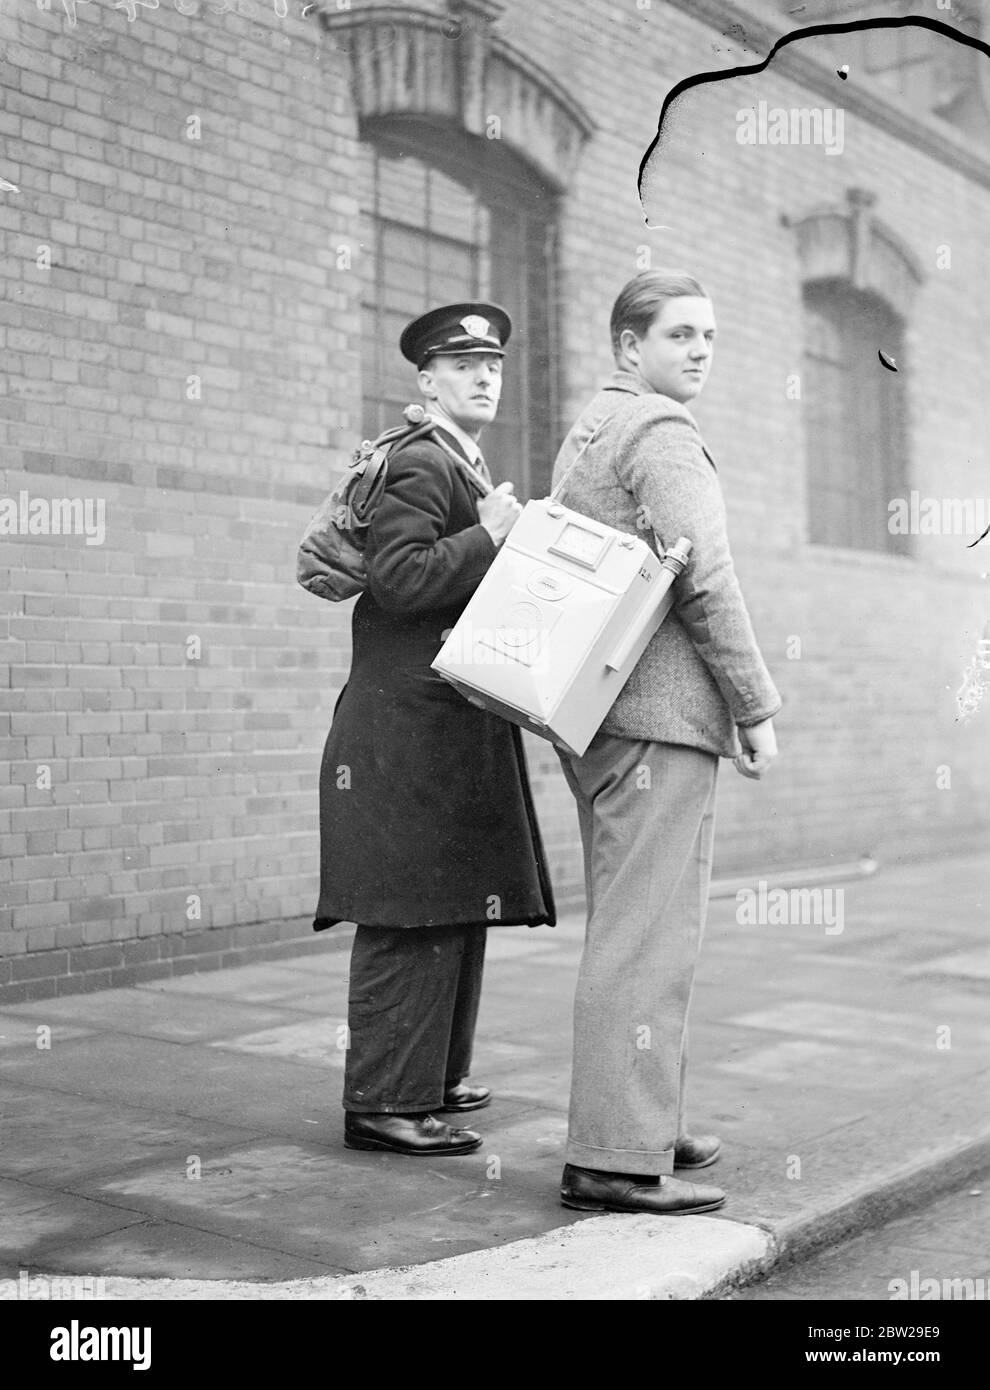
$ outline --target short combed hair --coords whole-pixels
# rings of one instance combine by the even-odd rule
[[[698,281],[688,273],[678,270],[659,269],[641,272],[626,283],[616,299],[611,313],[610,328],[613,353],[617,356],[621,350],[620,338],[623,331],[629,329],[640,339],[644,337],[652,324],[662,311],[664,303],[668,300],[681,297],[709,297]]]

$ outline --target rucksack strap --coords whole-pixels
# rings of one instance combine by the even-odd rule
[[[438,444],[458,468],[469,484],[477,490],[482,497],[488,495],[495,490],[468,461],[448,444],[434,427],[432,434],[433,441]]]
[[[432,423],[425,420],[417,424],[394,427],[384,432],[373,441],[365,441],[357,452],[352,467],[357,475],[350,489],[347,502],[357,523],[364,523],[367,519],[367,513],[377,500],[379,478],[390,454],[397,445],[412,442],[419,438],[430,437],[433,429]]]
[[[488,496],[494,489],[470,463],[442,437],[435,420],[419,408],[406,407],[407,410],[416,409],[417,418],[384,431],[372,441],[364,441],[356,452],[351,466],[358,474],[350,490],[348,501],[356,521],[363,522],[366,518],[366,512],[377,501],[377,486],[380,475],[394,449],[427,438],[437,445],[455,465],[468,484],[481,496]]]
[[[396,427],[383,433],[372,443],[373,453],[366,468],[366,475],[371,473],[367,488],[361,487],[362,496],[370,493],[382,465],[394,448],[400,445],[404,446],[421,438],[428,438],[442,450],[454,464],[471,487],[481,496],[488,496],[494,489],[468,461],[444,439],[436,421],[425,413],[415,424]]]

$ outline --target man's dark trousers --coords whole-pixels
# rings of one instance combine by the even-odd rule
[[[487,931],[481,926],[381,927],[358,925],[351,954],[348,1021],[349,1031],[343,1099],[344,1110],[360,1113],[420,1114],[442,1109],[444,1091],[458,1084],[470,1071],[473,1038],[480,999]]]

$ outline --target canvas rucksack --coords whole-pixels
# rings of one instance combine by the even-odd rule
[[[310,593],[332,602],[341,602],[364,591],[367,582],[364,554],[368,530],[386,486],[388,457],[396,446],[421,438],[432,438],[457,464],[480,492],[484,486],[466,465],[435,432],[435,423],[422,406],[413,404],[404,408],[405,424],[388,429],[372,441],[366,440],[356,449],[351,463],[310,521],[297,551],[297,582]]]

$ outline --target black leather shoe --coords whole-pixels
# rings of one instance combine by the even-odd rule
[[[463,1112],[483,1108],[491,1103],[492,1095],[490,1089],[483,1087],[472,1087],[462,1082],[445,1090],[442,1108],[445,1111]]]
[[[721,1150],[721,1140],[714,1136],[684,1136],[676,1142],[674,1152],[674,1165],[675,1169],[693,1170],[705,1168],[717,1161]]]
[[[584,1169],[566,1164],[561,1183],[561,1200],[564,1206],[581,1211],[652,1213],[660,1215],[694,1214],[717,1209],[723,1205],[726,1196],[721,1189],[695,1185],[664,1175],[655,1184],[626,1175]]]
[[[431,1156],[465,1154],[477,1150],[483,1142],[482,1136],[471,1130],[453,1128],[430,1115],[362,1114],[355,1112],[345,1112],[345,1147],[352,1149],[385,1151],[414,1156]]]

